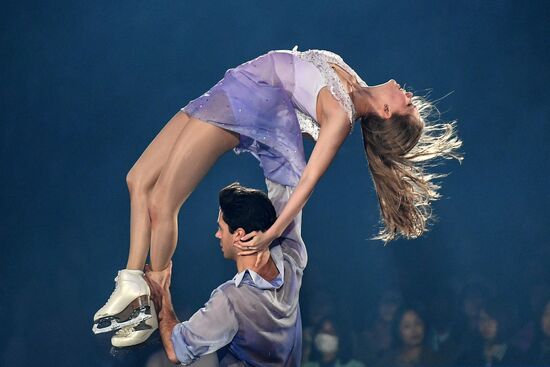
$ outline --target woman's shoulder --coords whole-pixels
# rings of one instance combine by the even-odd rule
[[[310,61],[323,62],[327,62],[340,65],[343,67],[349,68],[349,67],[341,56],[335,52],[327,50],[320,49],[316,49],[298,50],[298,46],[294,46],[291,50],[285,49],[270,50],[265,54],[280,53],[289,53],[294,54],[302,58]]]
[[[303,51],[292,51],[297,53],[301,58],[311,61],[315,63],[322,63],[326,62],[340,64],[344,63],[341,56],[333,52],[325,50],[317,49],[311,49]]]

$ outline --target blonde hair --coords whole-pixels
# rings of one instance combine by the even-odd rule
[[[369,168],[374,184],[379,203],[382,225],[378,234],[374,238],[388,242],[400,236],[409,239],[419,237],[425,232],[432,217],[431,202],[440,198],[439,192],[440,186],[434,181],[447,175],[441,174],[429,173],[427,169],[437,165],[444,159],[457,159],[460,163],[462,156],[458,150],[463,143],[456,135],[456,121],[444,122],[440,121],[440,114],[434,104],[422,97],[414,96],[411,101],[420,114],[420,120],[411,114],[403,115],[393,115],[387,120],[374,113],[361,118],[362,135]]]

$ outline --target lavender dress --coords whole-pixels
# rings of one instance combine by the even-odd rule
[[[240,142],[234,151],[238,153],[247,151],[253,154],[259,161],[266,178],[283,185],[296,187],[306,163],[303,148],[302,133],[307,133],[317,140],[319,133],[316,111],[317,96],[320,90],[326,86],[348,114],[351,125],[356,120],[355,110],[350,98],[330,64],[337,64],[357,79],[361,85],[366,85],[352,69],[337,55],[329,51],[313,50],[303,52],[297,51],[295,47],[292,51],[286,50],[271,51],[255,59],[228,70],[223,78],[207,92],[181,109],[191,116],[239,134]]]

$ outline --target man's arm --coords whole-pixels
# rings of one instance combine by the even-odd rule
[[[175,326],[180,323],[174,311],[171,299],[171,295],[169,290],[165,290],[163,294],[162,301],[161,311],[159,313],[159,331],[163,345],[169,360],[173,363],[177,364],[181,362],[177,358],[174,348],[172,340],[172,333]]]
[[[151,297],[155,305],[156,311],[158,315],[159,325],[159,331],[164,349],[168,357],[171,362],[177,364],[179,361],[176,356],[171,338],[172,332],[175,326],[180,323],[176,315],[173,307],[169,288],[162,288],[153,280],[146,276],[146,279],[151,291]],[[171,282],[167,282],[168,286]]]
[[[188,320],[180,323],[174,311],[170,292],[168,288],[163,289],[153,281],[149,279],[151,290],[151,296],[156,299],[155,306],[159,308],[159,330],[164,348],[170,361],[186,365],[193,362],[202,356],[216,351],[231,342],[238,330],[238,323],[233,308],[225,294],[219,288],[213,291],[208,302]]]

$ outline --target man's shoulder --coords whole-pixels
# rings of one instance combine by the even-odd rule
[[[211,292],[210,298],[209,302],[213,302],[219,304],[225,304],[232,305],[232,300],[234,297],[236,287],[233,280],[228,280],[220,285]]]
[[[280,246],[281,257],[292,263],[297,267],[303,270],[306,266],[308,257],[306,248],[300,237],[298,241],[292,240],[294,239],[281,238]]]
[[[235,283],[235,280],[231,279],[223,283],[213,290],[210,299],[216,298],[219,300],[223,299],[229,306],[233,308],[237,304],[239,299],[244,297],[249,298],[254,296],[253,287],[247,286],[246,284],[242,284],[238,287]]]
[[[214,293],[218,291],[219,292],[221,292],[226,295],[231,292],[233,292],[233,290],[237,288],[235,284],[234,280],[228,280],[217,287],[213,292]]]

